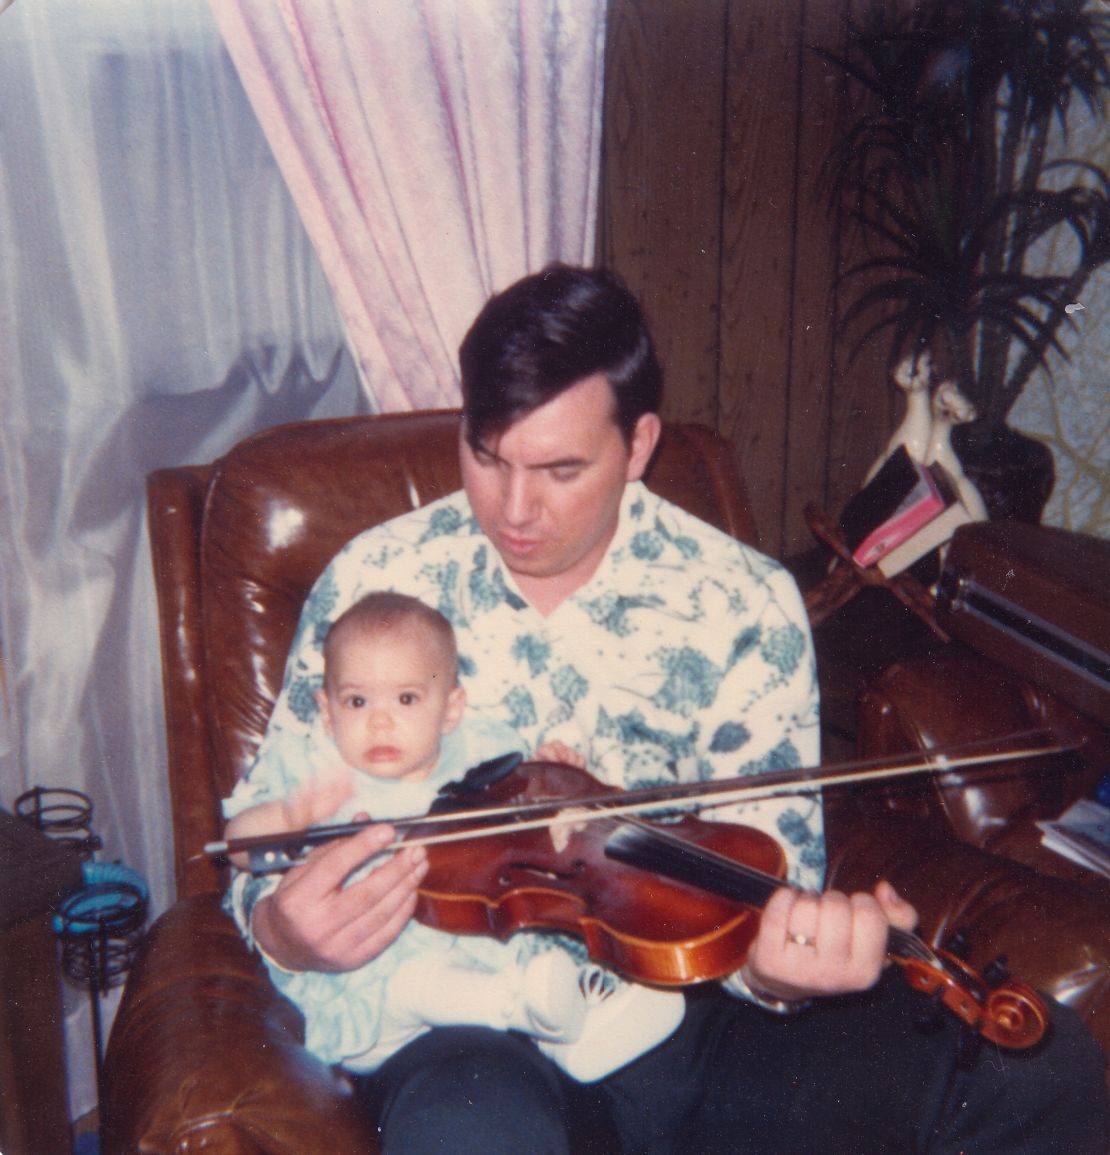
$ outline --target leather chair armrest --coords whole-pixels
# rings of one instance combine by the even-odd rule
[[[332,1155],[336,1152],[375,1153],[379,1150],[341,1077],[302,1048],[303,1022],[299,1013],[271,984],[260,960],[249,952],[232,920],[221,910],[218,894],[206,894],[183,900],[154,923],[132,969],[114,1024],[106,1056],[101,1105],[102,1138],[109,1155],[203,1151],[217,1155]]]
[[[920,918],[918,934],[932,945],[942,945],[958,932],[967,937],[967,962],[978,971],[1000,958],[1016,982],[1020,981],[1073,1007],[1105,1050],[1110,1052],[1110,898],[1100,892],[1089,891],[951,838],[922,833],[916,820],[900,815],[871,816],[865,821],[850,823],[842,810],[829,834],[829,886],[846,891],[868,890],[885,877],[917,908]]]
[[[1057,817],[1074,799],[1092,793],[1107,754],[1105,739],[1099,743],[1097,730],[1059,702],[1015,674],[959,646],[944,653],[915,661],[897,662],[870,681],[858,697],[856,737],[858,754],[864,758],[903,753],[924,753],[1045,727],[1086,743],[1083,757],[1028,758],[1006,764],[993,772],[975,768],[921,779],[913,790],[904,782],[872,789],[869,800],[892,810],[938,822],[961,840],[991,851],[1018,826],[1030,828],[1036,819]],[[1052,873],[1052,855],[1045,852],[1026,864]]]
[[[213,866],[199,853],[206,842],[219,838],[222,827],[217,801],[223,794],[212,779],[210,713],[205,693],[206,679],[205,649],[200,626],[202,619],[202,589],[199,541],[210,471],[209,467],[187,467],[156,471],[147,477],[148,520],[160,633],[170,795],[175,823],[174,855],[178,895],[203,893],[213,887]]]

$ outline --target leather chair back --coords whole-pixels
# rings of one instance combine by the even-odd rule
[[[244,441],[212,465],[159,470],[148,477],[148,514],[159,610],[177,884],[180,896],[214,889],[221,883],[217,873],[200,854],[204,843],[220,837],[220,803],[251,764],[281,686],[286,657],[305,597],[330,558],[357,533],[444,496],[461,486],[457,452],[459,417],[455,410],[305,422],[269,429]],[[701,425],[668,424],[646,481],[652,489],[734,537],[757,543],[745,491],[729,446]]]

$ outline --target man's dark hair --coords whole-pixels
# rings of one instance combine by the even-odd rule
[[[586,377],[602,372],[609,381],[616,401],[615,421],[628,441],[641,415],[659,410],[663,380],[642,308],[620,278],[610,271],[553,264],[538,273],[526,277],[488,300],[459,347],[466,438],[474,449]]]

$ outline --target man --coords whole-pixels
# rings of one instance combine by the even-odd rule
[[[513,725],[532,749],[556,740],[581,752],[595,775],[616,786],[733,776],[817,761],[817,714],[812,649],[798,593],[782,568],[651,495],[640,482],[659,439],[660,374],[640,308],[617,279],[601,272],[554,266],[513,286],[487,303],[460,348],[464,417],[460,447],[464,491],[359,537],[333,561],[306,604],[282,694],[252,777],[264,782],[271,734],[318,724],[312,707],[323,627],[366,589],[387,584],[434,604],[453,622],[459,639],[460,675],[475,710]],[[591,1083],[576,1083],[519,1036],[458,1028],[433,1031],[396,1055],[361,1092],[375,1114],[388,1152],[712,1152],[1103,1151],[1106,1144],[1101,1057],[1072,1016],[1056,1008],[1054,1038],[1038,1057],[985,1055],[970,1071],[959,1068],[954,1027],[926,1036],[914,1030],[912,996],[882,971],[890,927],[912,928],[916,913],[886,883],[870,895],[819,894],[823,859],[819,805],[787,798],[733,809],[729,814],[775,833],[788,853],[790,882],[769,901],[747,960],[719,986],[689,995],[679,1025]],[[348,971],[389,946],[411,917],[426,863],[420,850],[406,850],[364,879],[344,886],[350,873],[390,842],[393,830],[382,824],[315,852],[309,864],[275,882],[238,879],[232,893],[238,918],[272,965],[296,971]]]

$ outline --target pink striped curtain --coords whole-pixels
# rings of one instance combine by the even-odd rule
[[[325,270],[371,403],[382,411],[455,405],[458,399],[456,346],[488,295],[555,258],[585,264],[592,260],[599,160],[605,13],[602,0],[210,0],[221,32]]]

